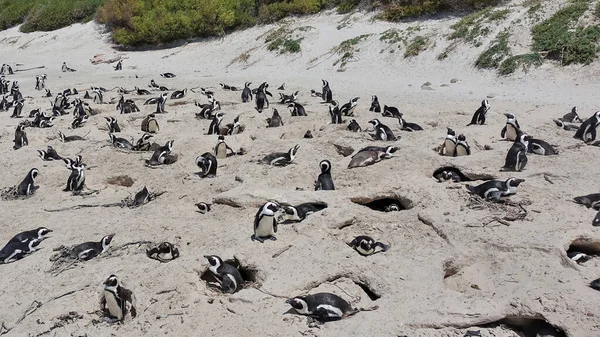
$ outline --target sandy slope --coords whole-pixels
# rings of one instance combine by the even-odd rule
[[[577,236],[600,240],[590,223],[595,213],[570,202],[571,197],[596,192],[597,148],[583,146],[551,122],[577,104],[583,118],[594,113],[598,84],[592,81],[599,67],[557,69],[549,64],[534,72],[500,80],[490,73],[474,71],[470,66],[481,50],[466,46],[442,63],[434,59],[447,43],[440,37],[433,50],[409,60],[379,52],[384,46],[375,35],[363,43],[345,72],[338,72],[327,52],[342,41],[362,34],[379,34],[392,26],[358,15],[348,28],[335,29],[343,17],[329,14],[300,19],[294,24],[315,26],[305,37],[302,54],[281,57],[267,51],[260,36],[274,27],[259,27],[217,39],[166,50],[125,53],[124,70],[116,73],[108,64],[91,65],[89,60],[94,54],[114,52],[95,24],[77,25],[50,33],[21,34],[14,29],[0,33],[1,62],[22,63],[21,69],[44,65],[46,70],[19,72],[8,78],[19,82],[27,101],[24,112],[50,105],[34,87],[36,73],[48,74],[47,86],[54,92],[74,87],[82,91],[92,85],[146,88],[151,78],[170,88],[213,87],[222,103],[226,124],[239,114],[247,130],[226,140],[234,148],[245,147],[249,154],[220,161],[217,178],[202,180],[195,175],[194,157],[213,149],[217,137],[204,135],[210,122],[195,119],[193,101],[205,98],[193,92],[179,102],[169,101],[166,115],[159,116],[161,130],[154,139],[161,144],[172,138],[180,161],[169,167],[149,169],[142,164],[151,154],[126,154],[108,146],[103,116],[117,116],[126,137],[140,137],[140,119],[153,108],[141,105],[145,97],[130,95],[143,108],[141,113],[119,117],[112,104],[91,106],[102,113],[81,129],[69,130],[70,116],[61,117],[51,129],[28,129],[30,146],[12,151],[13,131],[19,121],[0,115],[3,186],[16,185],[32,166],[40,169],[38,194],[26,200],[2,202],[3,230],[0,239],[6,240],[19,231],[44,225],[56,231],[43,245],[43,250],[19,262],[3,266],[0,293],[4,309],[0,318],[11,336],[37,335],[53,326],[58,316],[76,310],[83,318],[47,334],[59,336],[155,336],[172,333],[181,336],[213,335],[314,336],[462,336],[468,327],[512,316],[542,317],[565,330],[569,336],[596,336],[599,294],[585,285],[600,275],[598,258],[578,267],[567,259],[564,251]],[[494,223],[481,227],[495,214],[488,210],[469,210],[465,188],[435,182],[430,175],[436,167],[448,162],[504,179],[512,175],[498,172],[510,144],[499,140],[505,112],[515,112],[525,131],[556,145],[562,153],[556,157],[530,156],[528,170],[513,175],[526,179],[513,201],[530,201],[528,218],[506,226]],[[400,149],[395,158],[370,167],[347,170],[349,159],[338,154],[332,144],[346,144],[356,149],[375,144],[365,133],[352,134],[342,126],[330,125],[326,107],[309,94],[310,89],[320,89],[320,78],[329,79],[336,99],[343,103],[354,96],[361,96],[356,119],[363,128],[374,115],[368,112],[370,94],[377,94],[382,102],[400,107],[408,121],[420,123],[426,131],[417,133],[399,132],[396,120],[381,118],[403,137],[395,143]],[[289,308],[284,299],[251,288],[229,297],[215,293],[198,277],[205,267],[205,253],[233,257],[256,268],[261,290],[285,297],[321,290],[336,292],[360,307],[379,306],[379,310],[310,330],[305,319],[285,314]],[[164,265],[148,259],[135,244],[53,276],[49,273],[52,248],[98,239],[109,233],[116,233],[113,249],[133,240],[170,241],[180,245],[181,258]],[[241,105],[240,92],[223,92],[217,87],[220,82],[241,86],[245,81],[268,82],[273,89],[286,81],[286,92],[301,90],[299,101],[306,106],[309,117],[290,117],[287,107],[271,102],[283,115],[285,127],[266,129],[267,112],[260,116],[250,103]],[[259,205],[269,198],[292,203],[316,200],[328,202],[329,208],[296,225],[281,225],[276,242],[251,243],[253,217]],[[136,292],[140,316],[121,325],[96,324],[100,285],[112,272],[122,277]],[[69,173],[60,162],[42,162],[35,151],[48,145],[69,158],[81,153],[88,167],[86,185],[101,192],[84,198],[62,191]],[[155,201],[138,209],[92,208],[50,213],[43,210],[82,204],[117,202],[145,186],[151,190],[168,192]],[[444,158],[432,150],[442,142],[447,125],[466,135],[474,153],[470,157]],[[386,196],[392,194],[410,201],[411,210],[381,214],[351,202],[351,198]],[[360,233],[391,243],[391,251],[363,258],[344,244]],[[254,162],[270,152],[286,150],[296,144],[301,144],[296,163],[285,168],[265,167]],[[311,192],[321,159],[330,159],[337,191]],[[492,106],[486,126],[465,127],[480,101],[489,96]],[[194,203],[219,199],[237,203],[240,209],[218,204],[206,216],[195,212]],[[108,185],[107,177],[128,174],[136,183],[130,188]],[[87,136],[89,141],[64,144],[55,138],[57,131]],[[453,18],[423,23],[427,28],[444,35]],[[518,336],[502,327],[478,328],[484,336]],[[44,304],[19,324],[15,324],[35,299]],[[229,63],[237,56],[254,47],[247,64]],[[373,302],[357,284],[366,285],[381,298]],[[430,218],[438,232],[418,220],[417,215]],[[78,72],[60,73],[63,60]],[[167,71],[177,74],[176,79],[161,79],[158,74]],[[86,287],[71,295],[48,302],[53,297]],[[316,137],[310,141],[301,137],[309,129]],[[158,320],[157,314],[182,313]],[[420,88],[428,80],[434,91]],[[323,62],[309,70],[317,56]],[[272,256],[289,245],[293,246],[277,257]],[[475,143],[493,148],[484,152]],[[112,91],[107,100],[118,96]]]

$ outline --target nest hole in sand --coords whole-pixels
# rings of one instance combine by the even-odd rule
[[[368,284],[360,282],[355,282],[353,283],[357,284],[370,299],[371,301],[375,301],[382,297],[381,296],[381,295],[372,290]]]
[[[401,211],[408,210],[413,207],[413,202],[409,199],[404,197],[400,197],[395,195],[391,195],[387,196],[384,196],[372,198],[366,197],[360,197],[350,198],[353,203],[365,206],[373,210],[382,212]]]
[[[514,331],[521,336],[526,337],[567,337],[567,336],[563,329],[554,326],[549,323],[541,315],[537,317],[521,316],[507,316],[500,320],[483,325],[480,325],[481,328],[492,328],[500,326],[506,327]]]
[[[442,166],[433,171],[432,177],[439,181],[443,181],[442,176],[443,172],[451,172],[458,176],[462,182],[467,181],[486,181],[495,179],[495,177],[489,174],[481,174],[469,172],[467,173],[463,173],[460,168],[453,166]]]
[[[583,253],[589,255],[600,256],[600,241],[595,241],[591,239],[587,238],[578,238],[572,241],[567,251],[568,253],[573,252],[578,252]]]
[[[258,276],[259,270],[255,266],[249,265],[242,265],[238,259],[234,257],[233,259],[224,260],[224,262],[235,267],[239,271],[241,276],[244,281],[244,288],[250,285],[255,285],[260,286],[262,279]],[[206,282],[208,285],[213,286],[218,285],[218,281],[208,268],[201,274],[200,279]]]

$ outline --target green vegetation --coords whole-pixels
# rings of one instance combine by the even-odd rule
[[[25,32],[38,31],[46,31],[58,29],[79,22],[84,22],[92,20],[97,10],[104,2],[104,0],[4,0],[0,0],[0,29],[3,30],[22,23],[21,31]]]
[[[600,18],[600,2],[598,3],[597,4],[595,10],[595,14],[597,18]]]
[[[371,34],[364,34],[353,38],[343,41],[340,45],[333,48],[331,52],[340,55],[340,59],[336,60],[333,64],[333,66],[340,65],[338,71],[344,71],[347,64],[354,57],[354,53],[360,51],[360,49],[356,47],[359,43],[367,39]]]
[[[500,65],[498,69],[498,75],[508,75],[515,72],[519,67],[522,67],[523,71],[527,72],[532,65],[537,67],[542,65],[543,61],[542,57],[537,53],[532,53],[530,54],[525,54],[512,56],[503,61]]]
[[[506,57],[510,56],[510,48],[508,45],[508,39],[510,35],[507,31],[499,33],[495,40],[492,43],[490,47],[479,56],[475,63],[475,66],[480,69],[493,69],[497,68],[500,64]]]
[[[409,57],[413,57],[419,55],[420,52],[426,50],[428,46],[430,41],[428,37],[418,36],[414,37],[407,46],[404,55],[405,58]]]
[[[490,21],[498,21],[503,20],[507,17],[510,12],[510,10],[508,9],[504,9],[502,10],[497,10],[490,12],[487,18]]]
[[[468,15],[464,17],[450,27],[455,31],[450,34],[449,38],[450,40],[461,39],[471,43],[477,47],[481,45],[478,37],[488,35],[490,31],[489,27],[484,27],[483,24],[487,17],[491,13],[491,8],[487,8]]]
[[[304,32],[314,29],[314,27],[308,26],[304,26],[291,30],[286,27],[282,27],[275,30],[266,36],[265,41],[267,44],[267,49],[270,51],[276,51],[281,54],[288,53],[297,53],[301,51],[301,42],[304,38],[297,33],[297,31]]]
[[[484,8],[495,5],[501,0],[466,0],[462,1],[450,0],[382,0],[380,1],[366,1],[375,4],[380,3],[382,11],[378,17],[384,20],[396,22],[409,18],[433,14],[444,11],[448,12],[474,10]]]

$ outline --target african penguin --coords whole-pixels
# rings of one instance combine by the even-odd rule
[[[600,278],[599,278],[597,279],[596,279],[591,282],[590,281],[589,287],[593,288],[592,289],[600,291]]]
[[[66,64],[66,62],[63,62],[61,70],[63,71],[61,72],[74,72],[77,70],[68,67]]]
[[[37,168],[32,168],[27,175],[16,188],[17,195],[22,196],[29,196],[34,194],[38,187],[34,185],[39,172]]]
[[[231,265],[226,263],[219,257],[215,255],[205,255],[204,257],[208,260],[209,264],[209,269],[210,271],[220,283],[222,292],[232,294],[241,289],[244,282],[240,273],[238,269]]]
[[[411,123],[407,122],[403,119],[403,114],[399,113],[398,119],[401,130],[406,131],[412,132],[415,131],[422,131],[423,129],[421,126],[415,123]]]
[[[246,82],[243,90],[241,96],[243,104],[244,103],[250,102],[253,98],[252,95],[252,91],[249,86],[253,83],[249,82]]]
[[[42,241],[49,237],[46,236],[54,231],[45,227],[39,227],[33,230],[24,231],[13,236],[7,243],[19,242],[24,243],[28,242],[32,240],[37,240]]]
[[[122,59],[120,59],[114,67],[115,72],[116,71],[118,71],[122,70]]]
[[[13,114],[9,117],[14,118],[21,118],[22,111],[24,104],[24,99],[13,100],[13,105],[14,109],[13,110]]]
[[[447,134],[445,138],[444,142],[440,150],[440,154],[447,156],[453,156],[455,151],[456,145],[457,143],[456,132],[450,128],[447,128]]]
[[[255,96],[256,105],[255,109],[260,113],[265,109],[269,108],[269,102],[267,96],[268,95],[272,97],[272,96],[266,89],[268,88],[268,84],[265,82],[259,86]]]
[[[550,144],[542,140],[538,139],[531,138],[529,141],[528,146],[528,153],[532,153],[540,155],[557,155],[558,151]]]
[[[170,140],[162,146],[155,150],[152,156],[149,160],[146,160],[146,164],[152,166],[157,166],[163,164],[171,164],[177,161],[176,156],[171,155],[173,147],[174,140]]]
[[[219,112],[214,115],[208,130],[207,135],[212,135],[214,134],[219,135],[220,131],[219,127],[223,119],[223,112]]]
[[[133,88],[137,95],[150,95],[153,94],[149,91],[145,89],[141,89],[136,86]]]
[[[398,118],[402,116],[398,108],[391,106],[384,105],[384,110],[383,108],[382,116],[387,117]]]
[[[164,263],[171,261],[175,259],[180,256],[179,249],[169,242],[162,242],[157,246],[150,249],[146,251],[146,254],[149,258],[157,260]]]
[[[301,104],[294,102],[293,102],[288,105],[288,108],[290,108],[291,116],[307,116],[305,109]]]
[[[392,157],[392,154],[396,152],[398,148],[393,146],[381,147],[371,146],[362,149],[352,156],[348,168],[352,168],[368,166],[376,163],[384,159],[388,159]]]
[[[85,138],[77,135],[70,136],[66,136],[60,131],[58,131],[59,138],[61,141],[62,142],[68,142],[85,140]]]
[[[381,108],[379,103],[378,98],[376,95],[372,95],[371,105],[369,111],[377,113],[381,113]]]
[[[217,171],[217,158],[209,152],[207,152],[196,158],[196,165],[202,170],[199,174],[201,178],[215,178]]]
[[[375,133],[371,135],[373,138],[377,140],[388,141],[394,141],[399,139],[399,137],[395,137],[391,129],[387,126],[383,124],[377,119],[372,120],[368,122],[373,125]]]
[[[139,138],[133,148],[133,150],[138,151],[148,151],[152,150],[152,145],[149,140],[154,136],[150,135],[152,134],[146,133]]]
[[[553,119],[556,125],[566,131],[576,131],[580,128],[579,127],[578,125],[568,124],[562,121],[557,119]]]
[[[78,192],[84,189],[85,183],[85,169],[86,165],[80,162],[79,164],[71,166],[71,173],[68,179],[66,187],[63,191],[67,191]]]
[[[304,296],[299,296],[286,300],[286,303],[291,305],[295,309],[298,314],[309,316],[316,319],[320,322],[323,323],[342,319],[353,315],[360,311],[360,310],[352,308],[352,306],[346,301],[337,295],[330,293],[317,293]]]
[[[283,84],[279,87],[278,87],[277,91],[278,90],[282,91],[285,90],[285,83],[286,82],[282,83]]]
[[[334,124],[342,124],[343,122],[341,112],[339,107],[339,103],[334,100],[330,102],[329,108],[329,112],[331,119],[331,123]]]
[[[368,236],[356,236],[351,242],[347,244],[354,249],[360,254],[364,256],[367,256],[375,254],[378,247],[381,248],[381,252],[387,251],[391,246],[384,244],[380,242],[377,242],[372,238]]]
[[[38,246],[42,241],[37,239],[33,239],[26,242],[10,242],[4,247],[0,250],[0,264],[6,264],[14,262],[21,259],[27,255],[32,253],[36,251]]]
[[[172,93],[170,97],[172,99],[180,99],[184,97],[187,93],[187,88],[182,90],[177,90]]]
[[[354,132],[358,132],[362,131],[362,129],[358,123],[357,123],[355,119],[352,119],[349,123],[347,127],[347,130]]]
[[[280,103],[283,104],[289,104],[295,102],[299,93],[299,91],[296,91],[290,95],[282,94],[284,93],[279,93],[280,97]]]
[[[527,163],[527,158],[526,154],[528,150],[529,142],[531,137],[525,134],[521,134],[514,142],[512,146],[509,150],[506,157],[504,166],[499,171],[514,171],[518,172],[522,171],[525,167]]]
[[[329,85],[329,82],[325,80],[322,80],[322,91],[321,96],[325,103],[331,103],[333,99],[332,92],[332,91]]]
[[[582,196],[578,196],[573,198],[573,202],[586,206],[587,208],[591,208],[597,211],[600,211],[600,193],[592,193],[594,194],[590,194]]]
[[[160,76],[164,78],[172,78],[176,77],[176,75],[172,73],[168,72],[164,73],[161,73]]]
[[[311,202],[307,203],[303,203],[295,206],[286,205],[282,207],[283,213],[280,217],[279,222],[289,221],[293,221],[298,222],[302,221],[309,215],[327,208],[328,204],[321,202]]]
[[[204,214],[208,213],[211,209],[212,204],[208,204],[204,202],[199,202],[201,203],[197,203],[194,205],[198,208],[198,212],[202,214]]]
[[[116,118],[114,117],[105,117],[106,121],[107,121],[108,131],[108,132],[113,133],[117,132],[121,132],[121,129]]]
[[[586,262],[592,258],[592,257],[584,253],[576,251],[568,251],[567,254],[568,258],[577,263],[578,264],[582,264]]]
[[[462,134],[457,137],[457,141],[454,152],[453,156],[466,156],[471,154],[470,146],[468,144],[466,140],[466,137]]]
[[[578,115],[578,110],[576,106],[572,108],[571,112],[568,113],[563,116],[560,120],[564,122],[575,123],[582,123],[582,121],[580,117]]]
[[[349,102],[342,105],[340,109],[340,113],[345,116],[353,116],[354,112],[354,110],[356,107],[358,103],[357,103],[360,98],[358,97],[353,97]]]
[[[115,274],[109,276],[107,280],[104,281],[103,285],[103,289],[101,297],[101,309],[106,312],[107,316],[119,322],[124,321],[126,314],[130,311],[132,319],[137,316],[137,311],[135,307],[135,298],[132,291],[122,286]]]
[[[111,133],[109,133],[109,137],[111,144],[115,147],[125,149],[129,149],[129,150],[133,149],[133,145],[127,140],[126,139],[117,137]]]
[[[286,166],[292,163],[295,158],[297,152],[299,148],[299,145],[295,145],[293,148],[289,149],[287,153],[277,152],[273,153],[266,156],[262,158],[260,162],[266,164],[274,166]]]
[[[284,124],[281,117],[278,112],[277,109],[273,108],[273,113],[271,117],[267,119],[267,123],[268,123],[267,127],[274,128],[272,127],[277,127],[285,125]]]
[[[466,126],[475,125],[484,125],[486,120],[486,115],[490,108],[490,106],[488,100],[483,100],[480,107],[479,107],[473,115],[471,122]]]
[[[156,115],[154,114],[149,114],[142,120],[141,125],[141,130],[144,132],[151,133],[155,133],[159,131],[160,129],[159,125],[156,119]]]
[[[229,154],[231,155],[235,155],[235,153],[225,142],[225,138],[223,135],[219,135],[218,138],[218,142],[216,146],[215,145],[214,155],[215,155],[217,159],[225,159]]]
[[[319,164],[321,171],[315,184],[315,191],[322,190],[335,190],[334,184],[331,175],[331,162],[328,160],[322,160]]]
[[[597,128],[600,124],[600,111],[597,111],[589,118],[583,122],[575,134],[574,138],[582,140],[587,143],[592,142],[596,139]]]
[[[514,114],[506,113],[504,114],[507,118],[506,124],[501,131],[501,138],[510,141],[515,141],[518,137],[518,133],[520,129],[519,123],[518,122]]]
[[[243,132],[244,128],[244,127],[239,121],[240,116],[239,115],[235,117],[233,123],[229,123],[226,125],[227,131],[227,135],[234,135]]]
[[[15,150],[20,149],[20,148],[28,145],[28,140],[27,135],[25,131],[25,125],[21,123],[16,127],[15,133],[14,144],[13,149]]]
[[[72,248],[71,252],[71,256],[76,259],[83,261],[87,261],[94,258],[99,255],[107,251],[114,236],[115,235],[107,235],[102,238],[100,242],[86,242],[79,244]]]
[[[513,195],[517,193],[517,187],[526,180],[512,177],[505,181],[493,180],[487,181],[477,186],[465,185],[466,189],[470,192],[477,195],[482,198],[486,200],[491,201],[498,202],[502,196],[508,196]]]
[[[277,231],[277,221],[275,215],[280,209],[280,207],[277,203],[269,201],[260,207],[258,211],[255,216],[254,223],[254,234],[251,239],[254,241],[258,241],[262,243],[267,239],[273,240],[277,240],[274,235]]]

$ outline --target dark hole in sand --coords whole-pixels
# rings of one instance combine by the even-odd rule
[[[233,266],[240,272],[241,276],[245,283],[244,286],[256,283],[261,284],[259,279],[257,276],[259,270],[252,266],[243,266],[237,258],[232,259],[224,260],[224,262]],[[204,281],[213,286],[218,286],[217,280],[210,270],[208,268],[201,274],[200,278]]]
[[[519,316],[508,316],[498,321],[483,325],[480,325],[481,328],[493,328],[499,326],[505,326],[516,332],[521,336],[526,337],[567,337],[565,332],[561,328],[555,327],[542,318]]]
[[[372,301],[375,301],[382,297],[378,294],[371,289],[368,284],[361,283],[355,282],[367,295]]]
[[[460,181],[478,181],[476,180],[486,181],[495,179],[495,177],[491,175],[487,174],[467,173],[463,173],[459,168],[452,166],[442,166],[435,170],[432,175],[435,179],[440,179],[438,178],[444,171],[448,172],[452,172],[456,174],[460,179]]]
[[[573,241],[570,245],[567,252],[578,252],[590,255],[600,256],[600,241],[594,241],[590,239],[582,238],[578,238]]]
[[[357,204],[362,205],[368,207],[373,210],[383,212],[401,211],[406,210],[412,208],[412,202],[407,199],[388,196],[389,197],[373,198],[352,198],[351,201]]]

